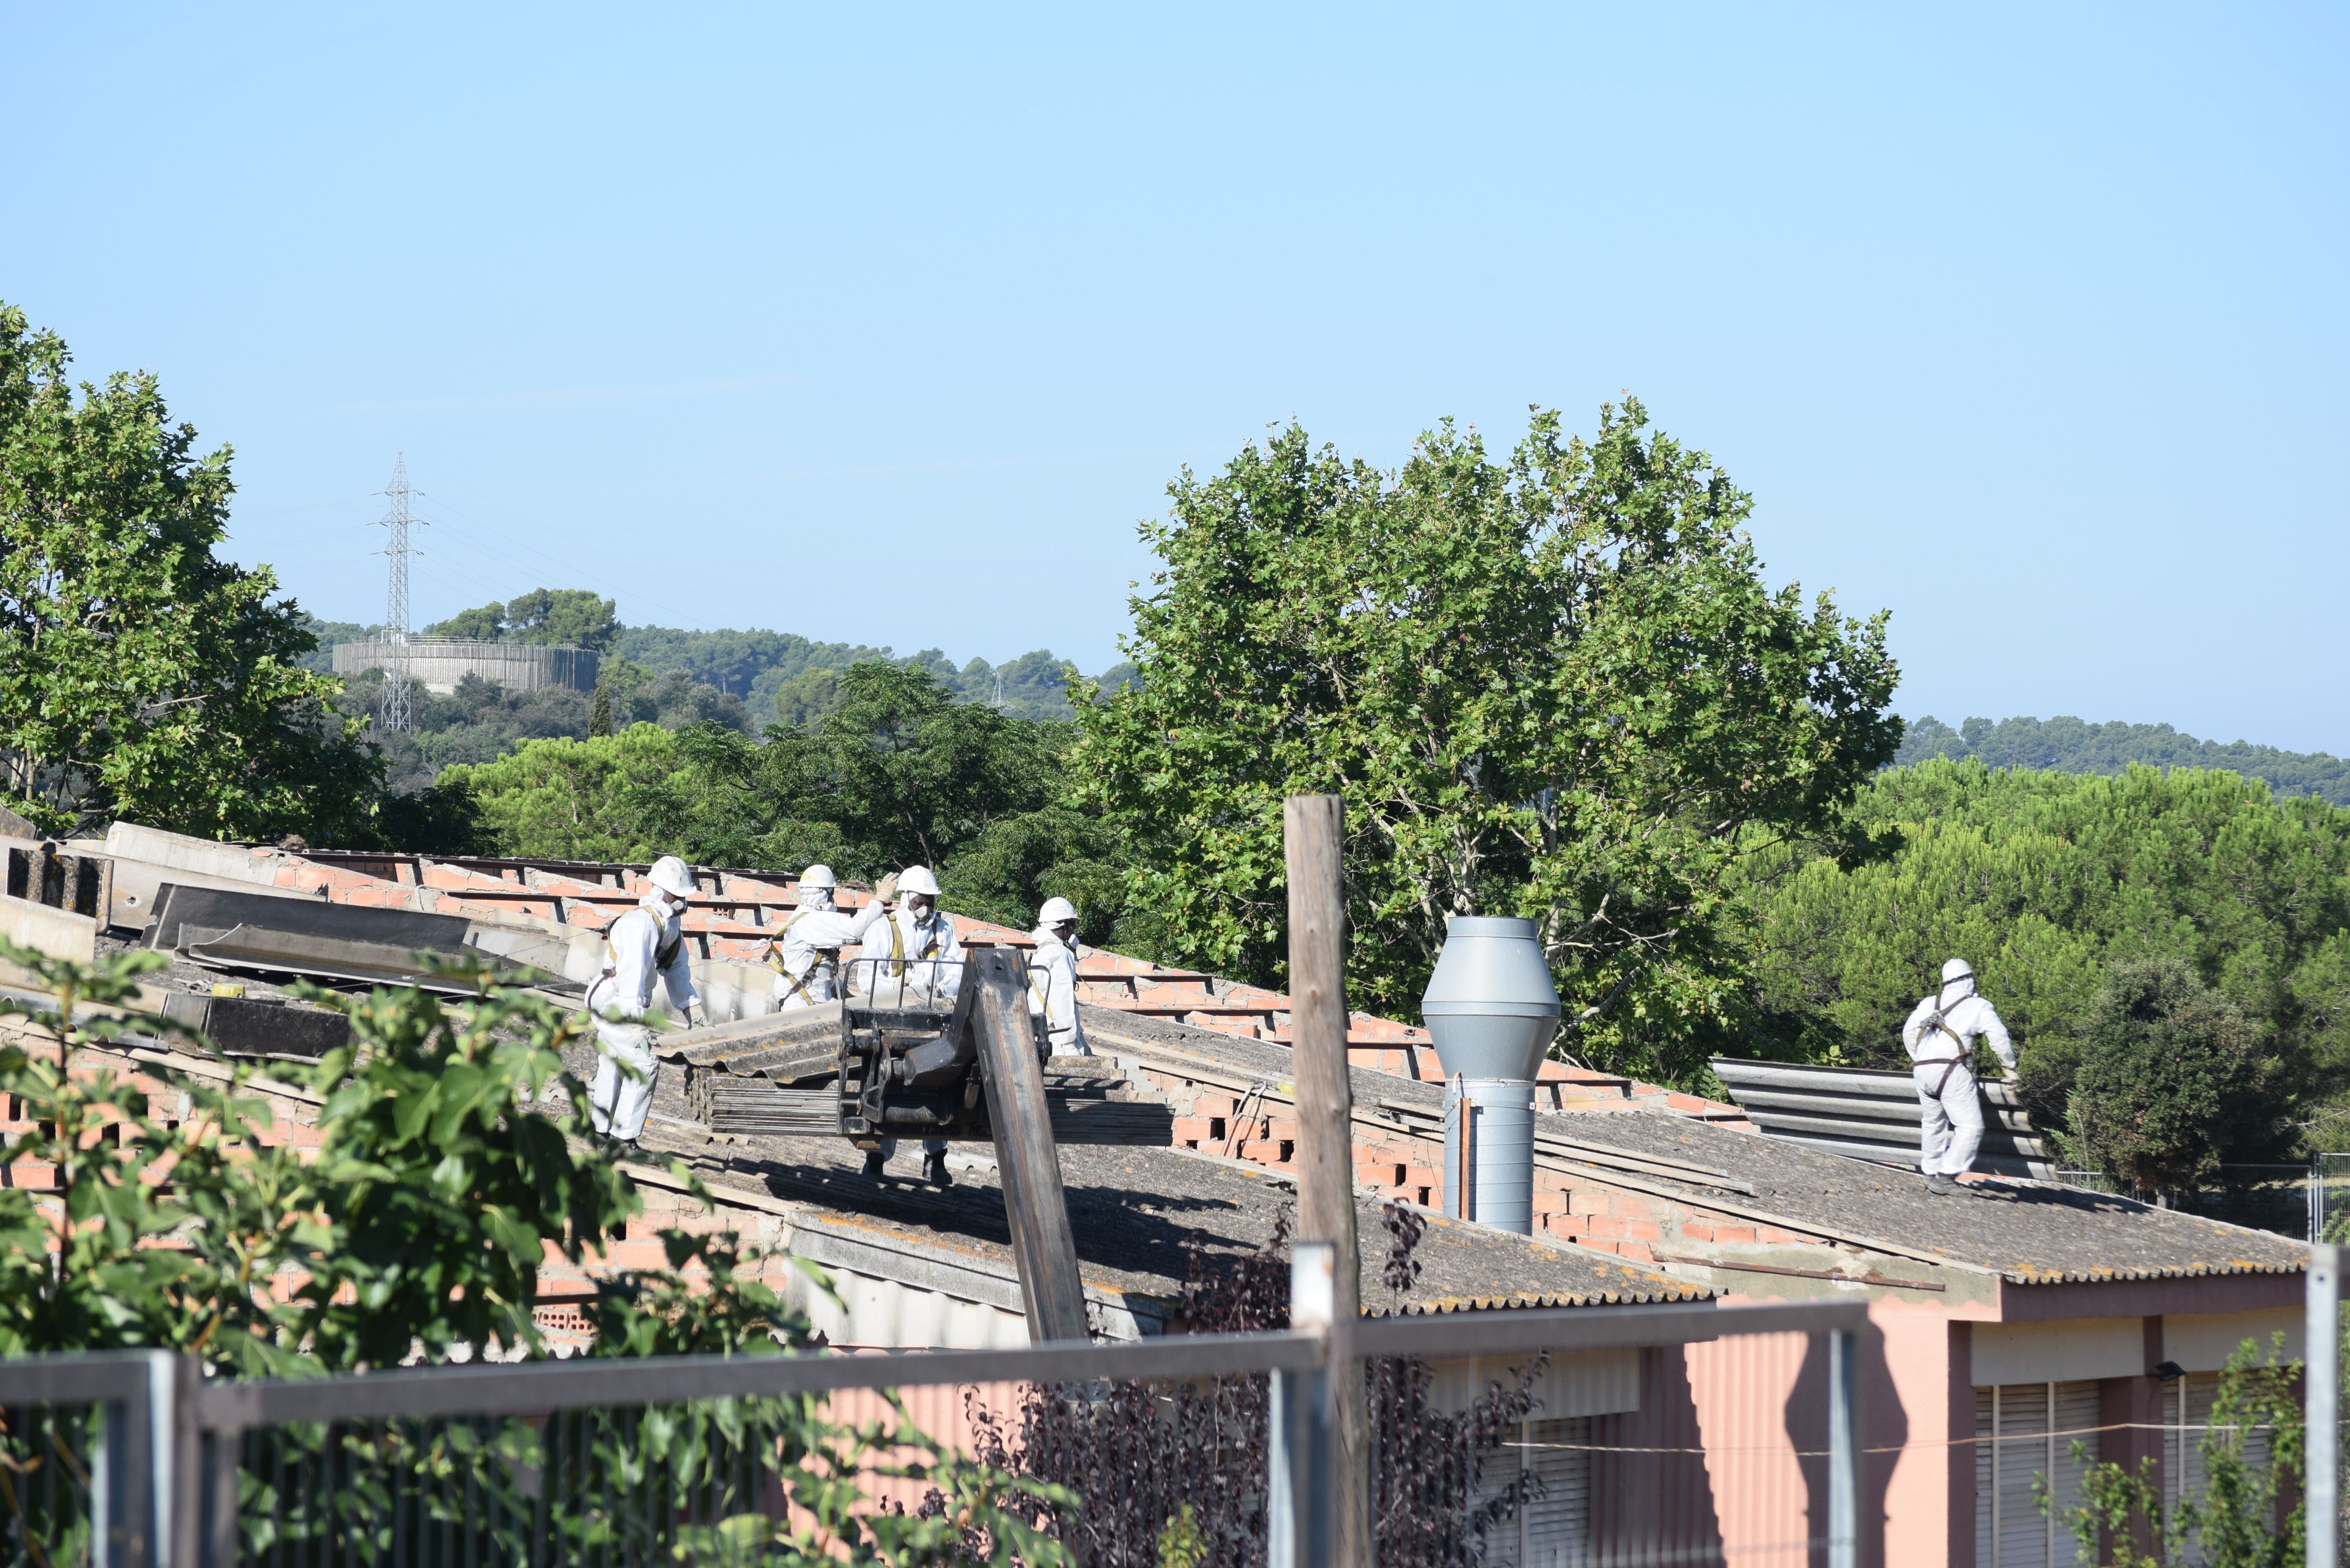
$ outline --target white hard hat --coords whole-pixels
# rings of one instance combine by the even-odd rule
[[[820,863],[807,867],[798,879],[800,886],[805,888],[834,889],[837,886],[833,870],[827,866]]]
[[[898,877],[898,890],[900,895],[920,894],[935,898],[939,896],[939,888],[935,877],[927,867],[916,866],[904,869]]]
[[[1972,977],[1973,971],[1963,959],[1952,958],[1945,962],[1941,970],[1942,981],[1946,984],[1960,979]]]
[[[649,879],[655,888],[675,898],[685,898],[694,896],[699,890],[691,872],[681,859],[672,855],[659,858],[651,867]]]
[[[1056,897],[1047,900],[1039,912],[1039,924],[1048,927],[1077,919],[1077,912],[1073,904],[1066,898]]]

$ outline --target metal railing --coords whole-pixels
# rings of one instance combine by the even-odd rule
[[[2344,1263],[2350,1261],[2350,1250],[2337,1245],[2314,1244],[2306,1281],[2303,1382],[2305,1393],[2303,1500],[2305,1525],[2304,1568],[2338,1568],[2343,1542],[2341,1347],[2343,1335],[2341,1284]]]
[[[592,1506],[615,1520],[611,1473],[592,1480],[608,1491],[600,1503],[557,1477],[558,1460],[644,1444],[650,1413],[685,1407],[943,1385],[1102,1386],[1116,1379],[1167,1386],[1257,1375],[1270,1378],[1263,1477],[1264,1521],[1268,1568],[1305,1568],[1331,1561],[1332,1371],[1388,1357],[1434,1360],[1697,1346],[1745,1334],[1825,1338],[1825,1483],[1804,1541],[1778,1543],[1785,1560],[1857,1568],[1861,1499],[1857,1360],[1866,1306],[1859,1301],[1521,1310],[1329,1323],[1308,1281],[1317,1248],[1295,1248],[1296,1327],[1285,1332],[1169,1336],[1119,1344],[1054,1343],[1002,1350],[745,1357],[695,1356],[441,1366],[306,1380],[205,1381],[192,1360],[156,1351],[0,1361],[0,1412],[79,1407],[89,1411],[86,1491],[78,1549],[14,1552],[19,1562],[81,1560],[112,1568],[227,1568],[245,1561],[651,1561],[662,1542],[629,1542],[607,1527],[589,1552],[561,1532],[565,1508]],[[712,1442],[697,1452],[691,1480],[727,1508],[783,1506],[747,1449]],[[654,1501],[632,1517],[656,1532],[691,1511],[691,1496],[663,1492],[642,1463],[620,1479]],[[380,1530],[373,1555],[326,1525],[370,1508]],[[459,1488],[448,1496],[381,1494],[382,1475],[396,1471],[409,1486]],[[1638,1554],[1638,1561],[1723,1561],[1718,1539],[1694,1552]],[[494,1452],[495,1432],[529,1428],[531,1450]],[[489,1456],[472,1471],[426,1460],[476,1452]],[[1787,1453],[1800,1463],[1790,1382]],[[341,1432],[344,1459],[318,1435]],[[380,1473],[353,1471],[352,1451]]]

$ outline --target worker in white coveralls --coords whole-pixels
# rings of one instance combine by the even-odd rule
[[[676,857],[663,857],[650,868],[650,887],[637,907],[624,913],[607,929],[604,966],[587,992],[586,1007],[596,1023],[601,1061],[590,1087],[590,1116],[595,1129],[621,1143],[632,1145],[641,1137],[653,1093],[657,1062],[650,1046],[651,1029],[641,1022],[651,1004],[656,980],[665,986],[670,1006],[688,1024],[699,1002],[685,950],[680,919],[698,888],[689,868]]]
[[[907,867],[893,879],[897,901],[886,918],[866,932],[858,961],[859,989],[877,1007],[951,1007],[961,981],[964,952],[951,920],[937,908],[938,884],[928,867]],[[951,1186],[944,1140],[925,1139],[925,1179],[940,1187]],[[866,1173],[878,1176],[896,1152],[897,1139],[888,1138],[868,1155]]]
[[[1038,926],[1032,934],[1036,944],[1029,964],[1029,1012],[1038,1021],[1053,1055],[1091,1055],[1076,1011],[1077,912],[1067,899],[1056,897],[1047,900],[1039,912]]]
[[[1991,1004],[1977,992],[1973,972],[1963,960],[1953,958],[1943,964],[1941,988],[1919,1002],[1903,1027],[1903,1042],[1910,1057],[1921,1109],[1921,1168],[1931,1193],[1944,1196],[1964,1190],[1955,1178],[1970,1170],[1984,1131],[1973,1064],[1975,1040],[1987,1042],[2009,1075],[2016,1073],[2019,1062],[2006,1029]]]
[[[834,909],[837,881],[828,865],[810,865],[798,878],[799,906],[771,947],[767,961],[777,973],[772,990],[778,1011],[793,1011],[836,999],[837,992],[837,956],[842,948],[860,941],[887,909],[883,898],[877,897],[853,918]]]

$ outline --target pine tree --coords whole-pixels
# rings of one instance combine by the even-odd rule
[[[595,690],[588,733],[590,738],[608,736],[612,733],[612,714],[609,690],[599,681]]]

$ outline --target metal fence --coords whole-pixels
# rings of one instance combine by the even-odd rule
[[[2303,1384],[2305,1393],[2303,1507],[2305,1511],[2304,1568],[2339,1568],[2350,1532],[2345,1514],[2343,1420],[2345,1414],[2341,1383],[2344,1326],[2341,1280],[2350,1250],[2337,1244],[2314,1245],[2307,1280]]]
[[[958,1449],[980,1459],[1021,1454],[1031,1473],[1068,1481],[1081,1501],[1038,1515],[1088,1563],[1232,1563],[1293,1568],[1332,1561],[1333,1372],[1361,1367],[1373,1390],[1374,1536],[1384,1563],[1856,1565],[1861,1515],[1856,1369],[1866,1309],[1857,1301],[1786,1304],[1527,1310],[1370,1320],[1323,1329],[975,1351],[596,1360],[421,1368],[304,1381],[207,1382],[189,1360],[159,1352],[32,1358],[0,1363],[0,1555],[11,1563],[216,1568],[341,1563],[591,1564],[783,1562],[773,1530],[808,1523],[809,1500],[825,1494],[901,1531],[921,1516],[936,1460]],[[857,1460],[791,1449],[789,1415],[818,1407],[852,1424],[879,1413],[899,1424]],[[1596,1389],[1638,1377],[1634,1412],[1557,1417],[1543,1408],[1545,1387]],[[1707,1356],[1741,1355],[1739,1393],[1690,1407],[1686,1367]],[[1444,1433],[1437,1452],[1403,1442],[1408,1429]]]

